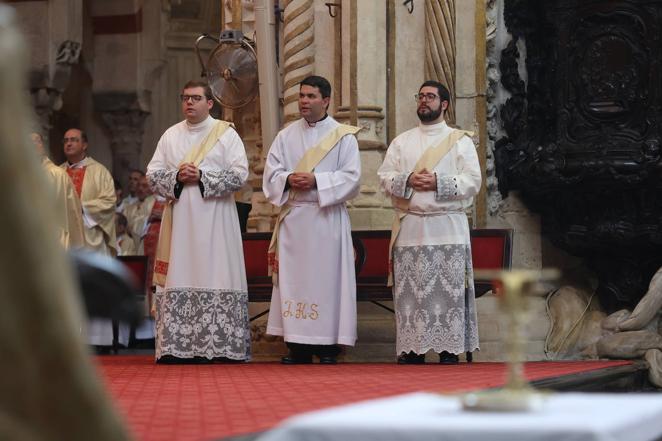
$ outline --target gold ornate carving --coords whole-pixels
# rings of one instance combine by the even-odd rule
[[[456,56],[455,33],[455,0],[429,0],[424,2],[426,19],[425,24],[426,39],[425,48],[425,75],[427,79],[434,79],[446,85],[450,92],[451,99],[446,120],[451,123],[455,123],[455,74]]]

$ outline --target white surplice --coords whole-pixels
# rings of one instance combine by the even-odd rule
[[[134,202],[127,205],[123,208],[122,213],[126,218],[128,223],[128,227],[134,242],[134,252],[140,255],[144,255],[144,249],[143,238],[147,231],[148,223],[149,218],[156,199],[155,195],[149,195],[142,201],[137,198]]]
[[[156,358],[167,355],[185,358],[200,357],[213,358],[248,359],[250,355],[250,336],[247,303],[247,286],[240,229],[233,193],[243,185],[248,175],[248,165],[243,143],[234,129],[230,128],[219,138],[216,144],[199,165],[201,172],[201,185],[187,185],[176,195],[176,175],[180,164],[189,150],[200,144],[217,121],[210,117],[199,124],[191,124],[183,121],[169,128],[162,136],[147,170],[147,177],[155,194],[165,198],[174,199],[170,259],[165,289],[157,291],[155,298],[157,337],[156,335]]]
[[[338,343],[353,346],[356,340],[356,285],[350,220],[345,203],[358,194],[361,172],[358,145],[355,136],[345,135],[315,168],[316,188],[302,192],[297,192],[294,200],[288,202],[291,191],[286,186],[287,177],[291,174],[306,151],[314,146],[339,124],[333,118],[327,117],[311,126],[302,118],[279,132],[269,151],[263,177],[263,190],[268,200],[279,207],[289,203],[293,208],[281,223],[278,241],[279,264],[278,283],[273,289],[267,329],[268,334],[284,336],[286,342],[327,345]]]
[[[396,349],[398,354],[412,351],[421,355],[431,349],[437,352],[446,351],[457,354],[478,348],[478,337],[471,256],[470,231],[465,211],[470,206],[481,185],[481,173],[478,157],[473,143],[469,137],[463,136],[431,171],[437,175],[437,191],[416,192],[406,183],[419,158],[427,148],[437,146],[453,130],[443,122],[432,125],[420,125],[397,136],[388,148],[384,161],[378,172],[383,190],[394,198],[410,199],[409,212],[402,220],[400,232],[394,246],[394,300],[397,330]]]

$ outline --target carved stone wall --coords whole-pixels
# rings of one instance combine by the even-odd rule
[[[587,265],[599,275],[598,293],[603,307],[608,311],[631,306],[644,294],[650,277],[662,263],[662,214],[659,201],[660,137],[662,130],[661,91],[658,80],[662,63],[662,1],[573,2],[564,0],[536,3],[513,0],[506,1],[505,20],[513,39],[503,51],[500,62],[501,82],[511,95],[500,110],[506,135],[495,146],[500,190],[504,195],[513,190],[519,190],[528,206],[541,214],[543,234],[555,244],[570,253],[584,258]],[[526,66],[517,65],[522,49],[526,50]],[[520,73],[524,66],[527,76],[526,84]]]
[[[53,124],[53,114],[62,108],[64,91],[69,85],[73,67],[79,63],[83,35],[82,12],[82,0],[55,0],[48,2],[13,3],[22,30],[29,44],[30,63],[29,84],[37,126],[33,129],[41,132],[47,146],[50,142],[49,137]],[[58,148],[60,143],[58,138],[50,148]]]

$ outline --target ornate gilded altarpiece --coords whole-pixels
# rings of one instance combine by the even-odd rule
[[[574,255],[581,256],[599,278],[598,294],[603,308],[608,311],[633,306],[646,291],[652,275],[662,264],[662,163],[660,158],[662,133],[662,0],[597,1],[593,0],[505,0],[504,18],[513,39],[502,52],[500,67],[502,84],[511,96],[500,109],[500,117],[506,134],[494,147],[500,190],[503,196],[516,189],[530,208],[540,214],[543,234],[556,245]]]

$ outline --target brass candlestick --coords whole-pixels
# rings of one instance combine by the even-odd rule
[[[557,279],[560,273],[556,270],[544,270],[540,271],[526,270],[513,270],[511,271],[476,271],[476,277],[491,279],[495,281],[500,281],[502,285],[502,291],[499,296],[501,309],[507,321],[508,330],[505,345],[507,353],[507,380],[505,385],[501,390],[466,394],[462,399],[463,407],[468,410],[507,411],[527,411],[539,408],[542,403],[542,396],[531,388],[523,373],[523,347],[524,343],[522,327],[525,323],[528,309],[528,302],[527,295],[531,293],[539,282]]]

